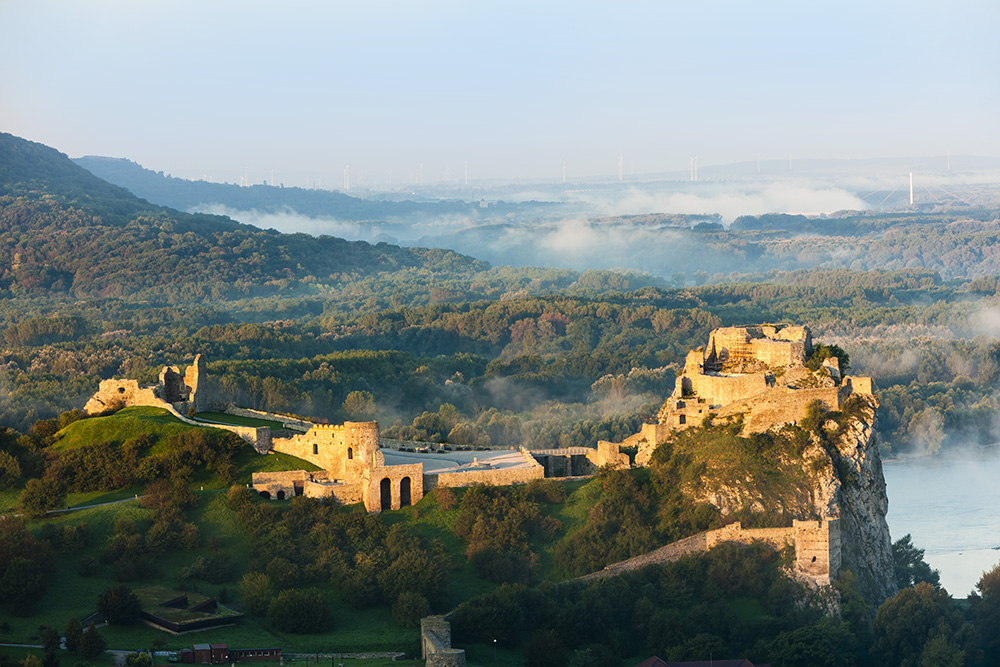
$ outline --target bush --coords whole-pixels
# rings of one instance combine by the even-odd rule
[[[431,611],[430,605],[427,599],[418,593],[412,592],[405,592],[400,595],[392,606],[392,614],[397,623],[402,627],[417,627],[423,617],[430,615]]]
[[[20,497],[19,502],[22,511],[29,516],[36,517],[44,515],[47,511],[64,506],[66,494],[66,487],[57,480],[47,478],[41,479],[34,478],[28,481]]]
[[[453,489],[446,487],[438,487],[433,490],[432,494],[435,501],[440,509],[447,511],[455,508],[458,502],[457,497]]]
[[[313,589],[308,590],[293,589],[283,591],[271,602],[268,608],[268,619],[277,630],[301,634],[320,632],[329,626],[331,619],[329,607],[326,599],[321,592]]]
[[[99,595],[97,607],[100,614],[104,616],[110,625],[128,625],[136,623],[139,619],[140,605],[138,598],[128,586],[118,585],[104,591]]]
[[[107,647],[107,643],[103,636],[98,632],[94,624],[95,623],[91,623],[81,637],[78,646],[78,654],[85,659],[89,659],[94,658],[103,653]]]
[[[240,596],[243,604],[252,614],[261,615],[267,612],[272,596],[272,589],[269,577],[265,574],[258,572],[248,572],[239,581]]]

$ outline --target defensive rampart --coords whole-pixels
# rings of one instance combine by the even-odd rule
[[[465,487],[477,484],[496,485],[500,486],[505,485],[523,484],[535,479],[545,478],[545,468],[536,461],[528,450],[521,448],[521,453],[526,465],[501,469],[451,471],[435,473],[426,473],[423,477],[424,489],[428,491],[436,487]]]
[[[421,619],[421,638],[422,656],[427,667],[465,667],[466,663],[465,651],[461,649],[455,649],[451,647],[451,630],[450,623],[442,616],[431,616]]]
[[[345,479],[360,479],[364,469],[375,465],[373,457],[378,450],[379,431],[377,422],[347,422],[341,425],[329,425],[315,424],[306,433],[286,438],[274,438],[271,444],[274,450],[308,461],[330,472],[333,476]]]
[[[315,423],[280,414],[238,407],[230,403],[225,409],[225,413],[236,416],[274,421],[281,423],[283,427],[291,430],[302,431],[304,432],[315,426]]]
[[[819,521],[794,521],[791,528],[743,529],[739,521],[716,530],[708,531],[674,542],[649,553],[608,565],[602,570],[581,577],[577,580],[591,580],[613,576],[653,565],[674,562],[687,555],[704,552],[722,543],[733,542],[746,544],[760,542],[778,550],[793,545],[795,549],[794,571],[798,576],[817,585],[828,585],[839,573],[841,562],[841,541],[839,519],[833,518]]]

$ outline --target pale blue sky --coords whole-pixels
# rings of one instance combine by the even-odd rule
[[[565,157],[569,176],[614,175],[621,150],[626,174],[685,169],[692,154],[703,164],[794,156],[848,158],[958,153],[1000,156],[1000,2],[960,0],[933,2],[710,2],[400,2],[394,1],[278,2],[186,0],[0,0],[0,129],[48,144],[72,156],[92,154],[126,157],[175,175],[236,181],[246,167],[253,183],[271,177],[293,186],[316,180],[339,188],[345,163],[351,165],[352,181],[384,182],[387,168],[395,183],[407,183],[423,162],[425,183],[460,178],[467,159],[471,178],[556,178]]]

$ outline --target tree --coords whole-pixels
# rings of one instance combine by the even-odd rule
[[[420,619],[431,614],[431,606],[425,597],[415,592],[408,591],[401,594],[392,605],[392,614],[398,625],[402,627],[418,627],[420,624]]]
[[[962,665],[970,664],[974,656],[976,635],[975,630],[956,608],[947,591],[926,582],[921,582],[912,587],[901,590],[896,596],[885,601],[878,609],[873,625],[873,654],[885,664],[903,667],[921,667],[946,650],[958,658],[958,663],[952,660],[951,664]]]
[[[898,589],[903,589],[922,582],[926,582],[936,586],[939,582],[939,572],[931,568],[923,559],[924,550],[913,545],[911,535],[907,534],[892,544],[892,551],[894,567],[894,575]]]
[[[37,562],[17,555],[10,562],[0,580],[0,600],[11,604],[18,614],[28,615],[32,613],[34,603],[45,592],[45,581],[41,565]]]
[[[567,649],[560,635],[555,631],[550,629],[538,633],[526,646],[526,664],[530,667],[561,667],[567,664]]]
[[[44,515],[49,510],[63,506],[66,494],[66,487],[57,480],[48,478],[34,479],[29,479],[20,497],[19,504],[23,512],[33,517]]]
[[[970,596],[974,621],[984,642],[985,650],[991,653],[995,658],[1000,652],[1000,564],[996,564],[990,571],[984,573],[977,584],[978,595]]]
[[[104,638],[98,631],[93,623],[91,623],[81,637],[78,647],[78,654],[85,659],[91,659],[103,653],[108,646]]]
[[[138,621],[141,609],[139,601],[132,589],[124,585],[118,585],[104,591],[99,595],[97,607],[99,612],[103,615],[110,625],[129,625]]]
[[[239,584],[241,599],[247,610],[254,614],[259,615],[265,614],[268,610],[268,606],[271,601],[273,594],[270,578],[266,574],[258,572],[248,572],[240,579]]]
[[[359,421],[368,421],[376,418],[378,411],[373,394],[367,391],[360,391],[356,390],[349,393],[342,404],[343,409],[351,419]]]
[[[64,632],[65,634],[65,639],[66,649],[70,651],[76,651],[83,634],[83,628],[74,615],[69,621]]]
[[[152,658],[149,653],[143,652],[132,652],[125,656],[125,667],[152,667]]]
[[[327,628],[330,622],[330,610],[326,599],[321,592],[313,589],[308,590],[292,589],[283,591],[271,602],[268,608],[268,619],[275,628],[282,631],[304,634],[318,632]]]

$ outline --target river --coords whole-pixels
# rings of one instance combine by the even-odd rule
[[[887,520],[893,542],[909,533],[917,547],[925,550],[925,561],[940,572],[941,584],[954,598],[963,598],[973,591],[982,573],[1000,562],[1000,451],[993,449],[946,454],[936,458],[916,458],[885,462],[883,466],[889,501]]]

